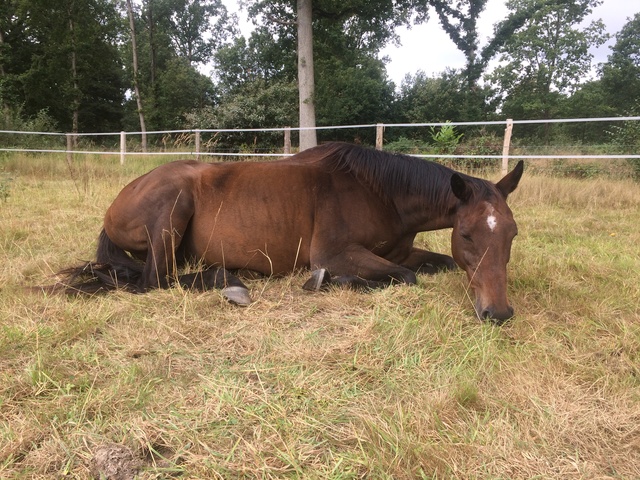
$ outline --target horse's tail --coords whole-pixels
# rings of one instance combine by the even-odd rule
[[[138,282],[143,270],[143,264],[130,256],[127,252],[116,245],[107,235],[103,227],[98,239],[96,261],[86,263],[82,265],[65,269],[58,273],[63,279],[49,290],[63,291],[68,294],[92,294],[119,289],[135,292],[139,291]]]

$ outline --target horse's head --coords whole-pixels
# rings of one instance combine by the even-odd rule
[[[523,172],[522,160],[514,169],[486,192],[479,192],[468,180],[455,173],[451,179],[452,191],[459,201],[452,236],[452,255],[457,264],[466,271],[470,285],[475,294],[475,310],[480,320],[489,319],[498,325],[513,316],[514,312],[507,299],[507,279],[506,266],[509,261],[512,242],[517,233],[517,225],[506,202],[507,197],[517,186]]]

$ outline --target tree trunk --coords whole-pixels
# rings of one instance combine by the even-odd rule
[[[81,94],[78,83],[77,60],[77,48],[72,9],[68,8],[69,22],[69,27],[71,43],[71,72],[73,87],[72,114],[72,133],[77,134],[79,127],[79,110],[81,102]],[[72,140],[73,148],[77,147],[77,137],[73,135]]]
[[[157,64],[156,59],[157,57],[155,41],[155,26],[154,24],[155,20],[153,14],[153,4],[150,0],[147,3],[149,36],[151,68],[151,87],[153,92],[155,93],[156,75]]]
[[[2,111],[4,119],[5,127],[8,128],[10,127],[10,108],[8,102],[0,89],[0,98],[2,101]],[[4,82],[6,75],[3,64],[2,58],[0,58],[0,86]],[[4,33],[0,28],[0,49],[4,48]]]
[[[315,113],[315,94],[313,52],[312,13],[312,0],[297,0],[297,6],[298,50],[298,74],[299,96],[300,147],[300,151],[316,146],[317,144]]]
[[[131,36],[133,60],[133,76],[134,90],[140,122],[141,136],[141,143],[142,151],[146,153],[147,147],[147,140],[144,116],[138,81],[138,63],[134,18],[131,0],[127,0],[127,7],[129,19]]]

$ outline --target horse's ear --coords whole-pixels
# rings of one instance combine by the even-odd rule
[[[451,187],[452,191],[457,198],[463,202],[467,202],[471,198],[472,192],[471,188],[463,178],[458,174],[454,173],[451,178]]]
[[[520,160],[514,169],[510,172],[497,183],[496,186],[506,200],[506,197],[516,189],[521,178],[523,173],[523,168],[524,164],[523,160]]]

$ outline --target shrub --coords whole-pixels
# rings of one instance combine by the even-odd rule
[[[499,137],[493,132],[488,132],[483,128],[478,132],[478,136],[468,137],[467,142],[459,144],[454,153],[460,155],[470,155],[479,156],[484,155],[491,156],[502,155],[503,139]],[[462,165],[467,168],[473,170],[477,170],[489,168],[495,168],[501,163],[494,158],[467,158],[462,160]]]
[[[618,153],[624,154],[632,152],[637,153],[640,149],[640,121],[634,121],[629,120],[622,122],[622,126],[618,125],[612,126],[610,131],[606,132],[612,137],[612,145],[616,146]],[[640,159],[636,158],[627,158],[626,160],[632,169],[632,177],[636,180],[640,181]],[[640,104],[636,104],[629,113],[630,117],[636,115],[640,110]]]
[[[442,126],[438,129],[432,126],[430,129],[432,139],[436,149],[436,153],[439,153],[447,155],[453,154],[458,146],[460,139],[465,135],[462,133],[456,133],[455,126],[448,124],[448,121],[447,124]]]
[[[552,162],[551,168],[552,172],[555,176],[571,178],[586,179],[594,178],[602,175],[606,172],[601,165],[596,163],[568,163],[565,159],[560,159]]]
[[[426,151],[430,152],[432,149],[428,144],[420,140],[414,139],[409,139],[403,136],[396,140],[385,145],[385,150],[392,152],[408,154],[418,154],[425,153]]]

